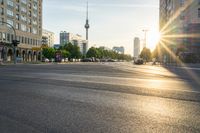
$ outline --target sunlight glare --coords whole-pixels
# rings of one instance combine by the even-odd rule
[[[148,43],[149,43],[147,47],[151,49],[152,50],[154,50],[156,46],[160,40],[161,38],[161,34],[159,32],[153,31],[155,32],[149,32],[149,34]]]

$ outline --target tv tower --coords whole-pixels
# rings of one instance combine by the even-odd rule
[[[88,12],[88,0],[87,2],[87,6],[86,19],[85,30],[86,28],[86,39],[88,42],[88,31],[90,27],[89,25]]]

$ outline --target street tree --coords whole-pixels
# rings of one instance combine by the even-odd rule
[[[55,57],[55,52],[57,51],[53,48],[43,48],[43,51],[42,52],[44,57],[50,59]]]
[[[88,50],[88,51],[86,55],[86,57],[91,58],[92,57],[99,58],[100,57],[100,53],[99,52],[96,48],[92,47]]]
[[[140,55],[140,58],[142,58],[146,61],[148,62],[149,61],[152,59],[152,55],[150,49],[147,49],[149,48],[144,47]]]

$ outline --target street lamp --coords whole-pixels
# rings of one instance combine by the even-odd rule
[[[146,49],[147,41],[147,32],[150,30],[145,29],[142,30],[145,34],[144,42],[145,40],[144,46]]]
[[[4,24],[2,23],[4,23],[10,26],[14,32],[14,40],[13,38],[12,43],[14,47],[13,46],[14,52],[14,64],[18,63],[17,62],[16,55],[16,48],[18,45],[19,43],[20,45],[20,41],[17,40],[16,31],[14,27],[10,24],[6,22],[2,21],[0,21],[0,23]]]

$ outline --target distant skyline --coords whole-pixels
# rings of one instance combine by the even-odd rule
[[[158,32],[159,16],[159,0],[97,0],[88,0],[89,4],[89,21],[90,25],[89,34],[89,47],[94,46],[105,46],[111,48],[114,46],[125,46],[125,53],[132,54],[133,52],[133,43],[134,37],[139,37],[140,39],[144,39],[144,32],[141,31],[144,29],[149,29],[148,36],[147,46],[153,50],[154,47],[152,43],[156,39],[151,36]],[[59,35],[60,31],[65,31],[73,33],[82,35],[83,38],[85,38],[85,29],[84,27],[86,19],[86,4],[87,0],[57,0],[59,1],[51,0],[44,0],[43,7],[43,28],[51,31],[55,33],[56,37],[55,43],[59,43]]]

